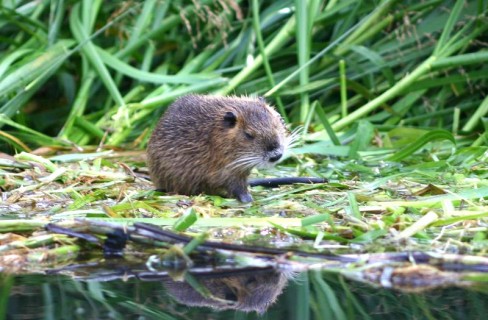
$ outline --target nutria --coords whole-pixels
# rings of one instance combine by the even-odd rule
[[[293,279],[295,274],[289,272],[283,273],[276,270],[269,270],[263,268],[243,273],[242,271],[232,276],[232,268],[228,272],[219,275],[217,271],[201,277],[194,275],[199,284],[205,288],[209,294],[206,295],[194,288],[196,287],[182,281],[165,280],[161,282],[171,296],[181,303],[187,306],[201,306],[209,307],[216,310],[223,310],[232,309],[247,312],[256,312],[262,315],[278,298],[287,284],[289,279]]]
[[[248,176],[255,166],[264,167],[273,165],[281,158],[291,141],[289,134],[280,115],[261,98],[243,97],[234,96],[230,97],[191,94],[178,99],[170,106],[158,123],[149,141],[147,151],[149,172],[152,180],[158,189],[181,194],[192,195],[203,193],[234,197],[244,203],[253,201],[248,189]]]

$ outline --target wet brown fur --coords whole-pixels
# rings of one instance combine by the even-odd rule
[[[180,302],[188,306],[204,306],[219,310],[232,309],[247,312],[255,311],[261,315],[275,302],[277,298],[282,292],[288,281],[293,275],[272,270],[267,272],[256,272],[234,276],[221,276],[217,278],[199,279],[199,283],[203,285],[213,295],[205,297],[190,285],[184,282],[168,281],[163,282],[168,292]]]
[[[203,193],[235,197],[244,202],[249,202],[253,199],[249,193],[247,179],[253,167],[271,164],[283,153],[287,143],[287,131],[279,114],[262,99],[247,97],[230,97],[195,95],[188,95],[177,100],[168,109],[159,122],[150,139],[147,150],[148,165],[152,180],[158,189],[180,194],[193,195]]]

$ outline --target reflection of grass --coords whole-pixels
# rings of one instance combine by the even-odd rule
[[[425,293],[401,293],[390,290],[380,289],[344,280],[341,276],[337,276],[332,274],[312,273],[309,278],[311,290],[311,305],[316,306],[311,309],[311,319],[353,319],[357,318],[368,319],[477,319],[488,311],[486,302],[486,293],[463,289],[440,289]]]
[[[10,295],[2,296],[7,298],[9,305],[0,315],[0,317],[5,316],[8,309],[10,318],[19,318],[23,317],[61,319],[65,318],[74,319],[126,319],[130,316],[142,315],[150,319],[179,319],[178,312],[173,311],[174,305],[162,289],[159,282],[148,282],[140,284],[133,281],[91,282],[85,282],[73,280],[61,276],[49,278],[37,275],[10,277],[11,290]],[[0,280],[3,289],[5,282]]]
[[[208,231],[219,239],[333,250],[337,254],[394,251],[425,251],[486,256],[487,236],[488,158],[486,120],[488,105],[485,89],[488,78],[486,42],[486,6],[480,1],[427,1],[384,1],[379,4],[366,1],[254,1],[222,9],[213,1],[190,2],[170,1],[108,2],[83,0],[74,4],[61,1],[35,6],[11,4],[1,7],[0,82],[0,148],[16,156],[0,156],[0,219],[0,234],[13,233],[13,238],[1,238],[0,258],[4,259],[11,250],[31,250],[44,247],[47,255],[32,253],[30,257],[35,264],[47,256],[70,262],[81,248],[71,238],[33,234],[46,222],[75,218],[102,219],[127,223],[143,220],[192,232]],[[190,197],[157,193],[146,178],[143,150],[153,127],[166,106],[179,96],[192,92],[258,94],[275,103],[290,127],[303,126],[302,144],[291,151],[287,160],[274,171],[254,174],[322,176],[330,180],[329,184],[286,186],[269,191],[260,187],[252,189],[256,201],[250,206],[212,195]],[[332,299],[327,285],[312,277],[322,298]],[[331,316],[350,315],[336,306]],[[480,274],[470,278],[485,281]],[[181,218],[188,211],[190,219]]]
[[[7,277],[0,278],[0,301],[8,302],[8,306],[0,310],[0,316],[5,318],[8,310],[10,317],[14,315],[58,318],[103,319],[125,319],[139,315],[149,319],[199,319],[203,317],[215,319],[226,319],[238,317],[242,319],[256,319],[256,313],[247,314],[233,311],[218,312],[207,308],[190,308],[177,304],[166,291],[160,281],[151,282],[127,281],[111,281],[98,283],[78,281],[63,277],[48,278],[38,275]],[[418,294],[404,293],[374,288],[367,285],[350,282],[335,274],[314,272],[298,276],[296,280],[290,282],[278,300],[263,316],[268,319],[362,319],[477,319],[488,311],[486,302],[486,292],[453,288]]]

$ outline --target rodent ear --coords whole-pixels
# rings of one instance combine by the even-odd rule
[[[237,119],[236,115],[232,112],[226,112],[223,119],[225,127],[229,128],[233,128],[236,125]]]

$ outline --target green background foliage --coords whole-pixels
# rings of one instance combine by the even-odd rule
[[[457,140],[460,146],[481,146],[487,141],[485,116],[488,110],[487,86],[488,68],[486,1],[359,1],[355,0],[333,1],[257,1],[222,0],[218,1],[140,1],[62,0],[26,1],[4,0],[0,10],[0,127],[1,150],[13,153],[45,145],[77,146],[101,144],[143,149],[152,128],[167,105],[179,96],[192,92],[231,94],[262,95],[280,111],[290,126],[305,126],[304,137],[308,142],[321,141],[320,145],[312,144],[307,151],[315,153],[340,154],[352,159],[359,158],[360,152],[372,147],[400,151],[389,155],[391,160],[402,160],[432,140]],[[348,144],[347,151],[333,149]]]

